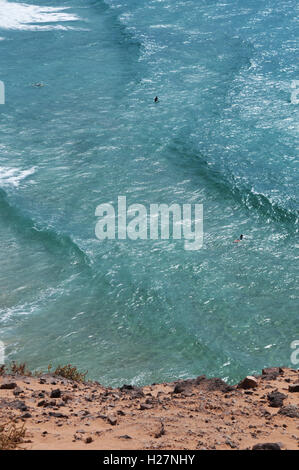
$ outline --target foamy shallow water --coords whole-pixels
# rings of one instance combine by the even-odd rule
[[[62,7],[40,6],[31,4],[10,2],[4,0],[0,0],[0,28],[7,29],[20,30],[43,31],[55,29],[68,29],[69,27],[63,24],[56,24],[42,25],[42,23],[62,23],[75,21],[79,20],[79,17],[67,11],[67,7]]]
[[[8,186],[17,187],[20,183],[23,180],[34,173],[35,172],[35,168],[31,168],[26,170],[21,170],[17,168],[14,168],[0,167],[0,187],[4,187]]]

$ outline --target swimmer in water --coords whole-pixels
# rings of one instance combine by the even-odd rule
[[[243,234],[241,234],[239,238],[239,239],[234,240],[234,243],[237,243],[243,240]]]
[[[157,95],[154,100],[154,101],[156,104],[159,100]]]

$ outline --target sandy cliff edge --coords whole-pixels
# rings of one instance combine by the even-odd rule
[[[255,445],[270,443],[281,449],[299,449],[299,370],[284,368],[264,369],[261,376],[248,377],[235,386],[229,386],[220,379],[201,376],[195,379],[137,387],[126,385],[115,389],[103,386],[96,382],[79,383],[49,374],[44,374],[38,377],[32,376],[6,375],[0,376],[0,425],[15,419],[18,426],[24,423],[26,430],[25,436],[19,448],[24,449],[103,449],[107,450],[142,449],[197,450],[210,449],[252,449]]]

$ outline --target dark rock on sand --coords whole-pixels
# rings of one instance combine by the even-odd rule
[[[163,422],[162,424],[161,422],[161,426],[158,432],[156,432],[154,436],[155,438],[159,438],[163,436],[164,434],[165,436],[165,430]]]
[[[299,407],[295,405],[289,405],[281,407],[278,413],[282,415],[284,415],[291,418],[299,418]]]
[[[206,376],[204,375],[200,375],[202,376],[198,376],[195,380],[194,378],[194,384],[197,385],[198,385],[205,380],[206,380]]]
[[[4,382],[4,383],[0,385],[0,389],[7,390],[15,389],[17,386],[18,385],[14,382]]]
[[[173,393],[176,394],[182,393],[186,391],[187,389],[191,387],[191,384],[183,382],[178,382],[174,387]]]
[[[28,411],[28,407],[26,405],[24,401],[16,400],[12,402],[11,405],[14,409],[17,409],[24,412],[27,411]]]
[[[117,424],[117,419],[116,417],[112,415],[108,415],[107,417],[107,421],[112,425],[113,425],[113,426]]]
[[[68,418],[68,416],[58,412],[49,412],[49,416],[59,418]]]
[[[222,379],[218,378],[208,378],[204,375],[198,377],[195,379],[190,379],[177,382],[175,384],[173,392],[175,394],[187,392],[191,390],[192,386],[199,387],[204,390],[211,391],[220,391],[226,393],[235,389],[231,386],[225,383]]]
[[[279,375],[283,375],[283,369],[279,367],[274,367],[270,368],[264,368],[262,371],[262,375],[272,375],[274,374]]]
[[[130,393],[132,398],[140,398],[144,397],[144,394],[141,388],[131,385],[124,384],[119,390],[122,392],[129,393]]]
[[[138,389],[137,391],[133,391],[131,394],[131,398],[134,399],[139,398],[143,398],[144,396],[144,391],[143,393],[142,389]]]
[[[124,384],[121,388],[120,386],[120,390],[123,391],[129,391],[134,390],[138,387],[132,386],[134,385]]]
[[[59,389],[54,389],[51,391],[50,398],[60,398],[61,396],[61,390]]]
[[[206,379],[201,382],[204,387],[205,388],[209,391],[220,391],[226,393],[234,390],[234,387],[231,386],[225,383],[222,379],[218,378],[213,378],[209,379]]]
[[[238,444],[237,444],[229,439],[228,438],[225,442],[225,444],[229,446],[233,449],[237,449],[238,448]]]
[[[254,445],[252,448],[252,450],[281,450],[281,444],[279,443],[261,443]]]
[[[145,403],[141,403],[139,408],[141,409],[139,410],[145,410],[152,409],[153,407],[153,405]]]
[[[297,384],[293,384],[289,385],[289,392],[295,393],[293,392],[299,392],[299,383],[295,383]]]
[[[14,390],[13,393],[16,397],[17,396],[24,392],[23,388],[22,390],[18,385]]]
[[[50,406],[50,403],[45,400],[42,400],[38,402],[37,405],[39,407],[45,407]]]
[[[175,384],[174,389],[172,393],[177,394],[187,392],[189,392],[192,387],[193,386],[197,386],[201,385],[205,380],[206,382],[206,377],[207,376],[203,375],[194,379],[190,379],[182,380],[175,382]]]
[[[262,377],[261,375],[262,380],[270,381],[278,379],[277,378],[277,377],[284,374],[283,369],[278,367],[273,367],[275,368],[266,368],[262,370]]]
[[[281,408],[279,407],[283,406],[283,402],[287,397],[287,395],[285,395],[275,390],[267,395],[268,400],[269,402],[269,406],[272,407]]]
[[[252,376],[248,376],[240,382],[237,387],[237,388],[246,389],[256,388],[258,386],[258,382],[256,378]]]

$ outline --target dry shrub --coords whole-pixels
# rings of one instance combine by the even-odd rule
[[[11,450],[17,448],[19,444],[23,442],[23,439],[25,435],[26,430],[25,429],[24,424],[18,427],[15,422],[11,421],[11,422],[0,424],[0,450]]]
[[[27,367],[26,363],[22,363],[12,362],[10,365],[10,369],[12,374],[26,376],[31,376],[32,374],[31,372]]]
[[[68,364],[64,366],[58,365],[58,366],[53,373],[54,375],[66,378],[67,379],[78,382],[85,382],[85,378],[88,372],[88,371],[84,373],[78,371],[78,369],[70,364]],[[50,367],[49,365],[48,370],[50,373],[51,365]]]

